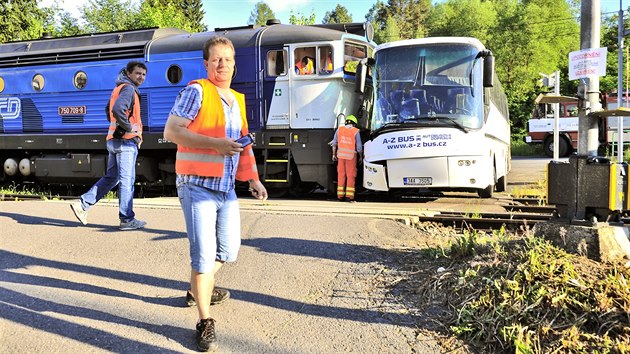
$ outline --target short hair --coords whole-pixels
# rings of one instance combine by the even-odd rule
[[[213,36],[204,43],[203,50],[203,57],[205,61],[209,60],[209,50],[213,47],[218,45],[222,45],[229,46],[232,50],[234,54],[235,52],[234,46],[232,42],[232,41],[227,38],[228,37],[220,36]]]
[[[132,73],[136,67],[138,67],[148,72],[147,67],[143,62],[135,61],[131,61],[127,63],[126,70],[127,73]]]

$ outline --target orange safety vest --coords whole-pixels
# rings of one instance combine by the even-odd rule
[[[307,64],[305,65],[303,65],[301,61],[298,66],[299,67],[300,75],[309,75],[314,73],[314,64],[312,59],[307,58]]]
[[[338,146],[337,155],[338,159],[350,160],[354,158],[356,153],[356,134],[359,130],[357,127],[340,126],[338,130],[337,137]]]
[[[189,84],[201,84],[203,94],[201,107],[197,115],[187,129],[199,134],[211,137],[220,138],[226,138],[225,123],[225,117],[221,99],[216,86],[207,79],[193,80]],[[214,149],[193,148],[178,144],[176,158],[176,170],[177,174],[202,176],[207,177],[223,177],[225,156]],[[240,181],[246,181],[251,179],[259,180],[257,168],[252,145],[248,145],[240,154],[235,178]],[[241,135],[248,134],[244,95],[235,91],[231,90],[235,97],[241,113]]]
[[[126,132],[121,139],[132,139],[135,137],[139,137],[142,142],[142,132],[143,128],[140,111],[140,97],[134,89],[134,101],[131,112],[128,110],[125,112],[129,118],[130,123],[132,126],[132,132]],[[126,84],[120,84],[112,92],[109,103],[109,110],[110,124],[106,140],[113,139],[113,134],[117,125],[116,119],[112,112],[113,107],[120,94],[120,92]]]

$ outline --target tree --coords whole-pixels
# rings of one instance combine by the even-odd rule
[[[130,0],[89,0],[88,4],[82,6],[81,9],[83,14],[82,16],[86,23],[86,31],[95,33],[137,29],[143,27],[135,22],[138,18],[139,10]]]
[[[197,32],[199,27],[197,23],[192,22],[178,6],[169,3],[165,5],[149,1],[146,1],[141,4],[139,13],[136,16],[134,22],[137,28],[166,27],[171,27],[186,30],[190,32]]]
[[[50,33],[54,37],[73,36],[83,34],[84,32],[78,22],[78,19],[74,18],[69,12],[60,8],[56,1],[52,6],[43,8],[41,9],[45,14],[44,27],[44,31]]]
[[[579,28],[574,11],[565,0],[532,0],[528,1],[508,0],[494,0],[497,11],[497,22],[486,45],[495,54],[497,73],[499,78],[503,83],[508,95],[513,133],[519,133],[525,129],[533,106],[533,101],[541,89],[536,86],[540,72],[548,74],[561,68],[566,68],[569,52],[579,49]],[[577,92],[562,92],[568,95],[575,95]],[[549,19],[548,14],[554,14],[553,20]]]
[[[448,0],[434,6],[426,22],[429,29],[429,36],[464,36],[475,37],[485,44],[489,41],[497,23],[497,13],[494,5],[492,1],[472,0]]]
[[[248,22],[248,24],[253,25],[259,25],[261,26],[266,24],[267,20],[271,19],[275,19],[276,17],[274,13],[271,9],[264,1],[259,1],[261,2],[256,3],[250,15]]]
[[[387,22],[387,18],[385,21],[380,21],[379,16],[378,18],[380,12],[385,10],[386,5],[382,1],[378,0],[370,9],[365,16],[365,20],[371,23],[374,29],[374,41],[378,44],[384,43],[384,38],[388,36],[384,33]]]
[[[376,24],[375,28],[385,29],[388,18],[392,16],[400,30],[400,37],[403,39],[417,38],[419,36],[424,36],[426,32],[425,22],[429,14],[431,7],[431,0],[388,0],[387,5],[381,5],[377,2],[370,11],[372,12],[376,7],[377,14],[373,17]]]
[[[389,42],[396,41],[400,40],[400,31],[397,23],[391,15],[387,20],[384,28],[375,32],[375,36],[374,40],[378,43],[384,43]]]
[[[327,11],[324,16],[322,23],[324,24],[333,23],[349,23],[353,22],[351,14],[349,14],[347,8],[339,4],[337,4],[336,8],[331,11]]]
[[[301,13],[302,12],[297,12],[295,15],[291,9],[290,15],[289,22],[294,25],[311,25],[315,24],[316,16],[313,10],[311,10],[311,14],[308,18]]]
[[[46,12],[37,7],[37,0],[17,0],[5,1],[0,2],[0,43],[11,41],[25,40],[39,38],[42,34],[44,30],[44,22],[46,18]]]
[[[156,19],[162,17],[164,22],[169,14],[176,14],[176,17],[186,19],[177,28],[185,29],[191,32],[202,32],[207,30],[207,26],[203,22],[203,18],[205,14],[203,9],[201,0],[144,0],[141,5],[141,10],[143,5],[148,2],[152,11],[163,12],[167,12],[166,14],[160,13],[153,13],[149,16]],[[174,23],[179,23],[179,20],[175,20]]]

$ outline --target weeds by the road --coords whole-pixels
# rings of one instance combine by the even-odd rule
[[[475,351],[492,353],[630,353],[630,269],[619,265],[598,263],[583,257],[570,254],[525,230],[518,234],[508,234],[503,229],[489,234],[469,229],[462,234],[436,232],[435,243],[420,251],[408,252],[402,263],[409,277],[398,286],[423,316],[418,318],[430,318],[442,333],[455,334]]]
[[[49,193],[38,191],[34,188],[30,188],[24,185],[19,186],[14,183],[0,188],[0,200],[4,200],[10,198],[15,198],[15,196],[30,196],[39,197],[43,200],[54,200],[59,199],[59,195],[53,195]]]
[[[537,201],[538,205],[546,205],[547,183],[546,179],[537,181],[535,184],[521,187],[515,187],[511,190],[510,194],[515,198],[533,198]]]

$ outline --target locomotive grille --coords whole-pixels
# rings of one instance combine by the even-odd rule
[[[22,66],[52,64],[58,64],[78,62],[96,61],[118,59],[144,57],[144,45],[139,45],[122,48],[121,47],[101,48],[93,50],[73,51],[64,51],[52,53],[23,53],[13,56],[5,56],[0,58],[0,68],[6,68]]]
[[[23,132],[39,133],[43,133],[43,119],[41,114],[31,99],[27,98],[22,99],[22,116]]]
[[[150,131],[149,121],[148,116],[148,109],[149,111],[148,102],[148,95],[145,93],[141,93],[140,97],[141,103],[140,108],[141,106],[141,120],[143,127],[143,131]]]

